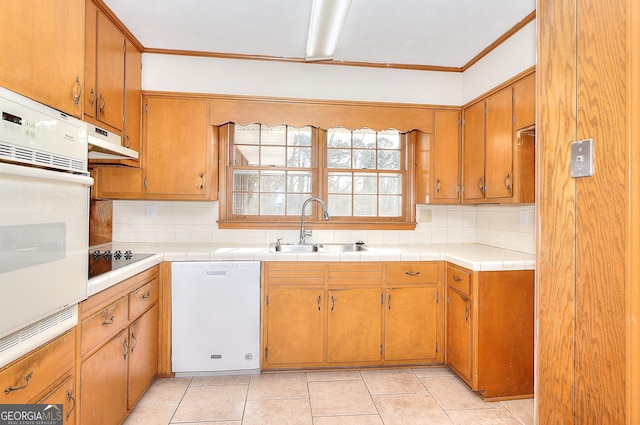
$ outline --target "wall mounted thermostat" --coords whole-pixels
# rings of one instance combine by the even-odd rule
[[[594,171],[593,152],[593,139],[586,139],[577,141],[571,143],[571,176],[572,178],[593,176]]]

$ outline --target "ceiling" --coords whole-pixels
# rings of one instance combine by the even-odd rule
[[[486,48],[535,10],[536,0],[352,0],[349,12],[334,59],[338,61],[462,68]],[[312,0],[102,0],[147,49],[182,50],[230,55],[265,56],[279,58],[300,59],[304,57]]]

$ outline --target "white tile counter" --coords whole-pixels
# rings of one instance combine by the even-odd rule
[[[175,243],[166,244],[158,243],[131,243],[117,242],[112,244],[112,249],[125,251],[129,249],[136,253],[154,253],[154,255],[130,265],[89,280],[89,296],[97,293],[119,282],[163,261],[251,260],[270,261],[437,261],[444,260],[475,271],[524,270],[535,270],[535,255],[478,244],[433,244],[425,245],[369,246],[370,251],[334,253],[330,252],[294,253],[270,252],[268,246],[240,246],[213,244]]]

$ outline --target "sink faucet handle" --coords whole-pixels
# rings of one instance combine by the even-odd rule
[[[279,238],[277,238],[276,242],[276,246],[280,246],[281,245],[281,241],[283,238],[281,237]]]

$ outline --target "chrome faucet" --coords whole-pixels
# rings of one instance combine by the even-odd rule
[[[301,245],[305,243],[305,236],[312,236],[312,229],[305,230],[305,208],[309,202],[314,201],[320,204],[323,210],[323,216],[325,221],[331,218],[328,211],[326,204],[322,199],[315,197],[306,199],[302,206],[301,216],[300,239],[300,243]]]

